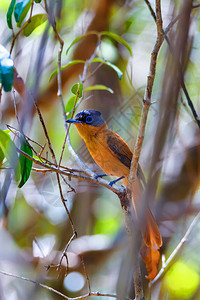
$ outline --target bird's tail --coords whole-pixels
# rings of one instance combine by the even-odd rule
[[[143,222],[140,222],[140,219],[139,221],[140,225],[141,223],[144,224],[140,226],[140,228],[145,244],[149,247],[156,249],[160,248],[162,245],[162,238],[157,224],[153,215],[148,207],[143,208],[142,206],[141,208],[141,200],[142,192],[143,190],[140,182],[138,178],[137,179],[134,185],[133,192],[133,203],[136,215],[138,218],[138,215],[142,215]],[[126,187],[127,184],[127,179],[126,177],[123,181],[123,182]],[[142,210],[142,214],[138,213]]]
[[[148,279],[152,280],[157,274],[157,267],[159,263],[160,258],[160,254],[158,250],[162,245],[162,238],[157,224],[153,215],[148,207],[141,207],[142,185],[137,177],[133,190],[133,203],[135,211],[137,217],[141,216],[143,221],[139,220],[140,228],[143,239],[142,246],[140,250],[141,255],[148,271]],[[127,184],[127,177],[123,181],[125,187]],[[142,209],[142,214],[140,213]]]
[[[144,221],[145,225],[143,229],[142,227],[142,234],[145,244],[149,247],[153,249],[159,249],[162,245],[162,239],[158,226],[152,213],[148,207],[146,210],[145,223]]]

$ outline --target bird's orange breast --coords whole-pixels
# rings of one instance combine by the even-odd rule
[[[76,124],[77,129],[82,138],[83,138],[90,153],[95,162],[103,169],[106,174],[120,177],[123,176],[128,177],[129,173],[129,168],[119,161],[119,159],[115,154],[110,148],[111,147],[108,146],[107,139],[108,134],[107,131],[111,132],[107,129],[107,124],[103,124],[102,126],[96,127],[83,124]]]

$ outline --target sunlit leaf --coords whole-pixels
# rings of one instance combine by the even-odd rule
[[[120,80],[121,80],[121,79],[123,75],[123,73],[118,67],[111,63],[100,58],[94,58],[91,62],[91,63],[95,62],[99,62],[104,64],[112,68],[117,74]]]
[[[71,89],[72,93],[76,95],[77,95],[78,98],[81,98],[82,97],[83,85],[82,83],[77,83],[73,85]]]
[[[74,39],[73,41],[67,49],[66,52],[66,56],[73,45],[74,45],[81,40],[86,37],[90,35],[99,35],[99,33],[95,31],[90,31],[92,32],[89,32]]]
[[[107,36],[111,38],[117,42],[120,43],[126,47],[132,57],[132,50],[128,43],[120,36],[118,34],[111,32],[107,31],[103,31],[102,33],[101,31],[101,36]]]
[[[86,62],[83,60],[75,60],[71,61],[64,66],[61,67],[61,70],[65,69],[70,66],[75,64],[82,63],[84,64]],[[53,71],[49,78],[49,82],[58,72],[57,68],[56,70]]]
[[[72,97],[68,99],[70,100],[68,100],[66,105],[65,108],[65,112],[68,113],[73,109],[75,103],[76,97],[77,96],[72,96]]]
[[[30,175],[31,170],[33,162],[31,160],[20,154],[19,159],[21,170],[21,178],[20,182],[18,186],[20,188],[25,184],[28,179]],[[27,154],[32,157],[33,153],[32,154],[32,150],[27,142],[24,140],[21,145],[21,150]]]
[[[2,149],[0,147],[0,165],[1,165],[5,157],[5,155]]]
[[[31,4],[31,0],[20,0],[16,5],[14,11],[14,16],[18,27],[20,27],[28,12],[30,8]]]
[[[13,28],[12,23],[12,17],[14,9],[14,8],[16,1],[17,0],[12,0],[8,9],[7,16],[7,23],[9,28],[11,29]]]
[[[14,169],[15,173],[15,177],[16,181],[19,181],[20,175],[19,161],[18,158],[16,147],[14,143],[11,139],[9,135],[5,132],[1,130],[0,131],[0,147],[5,156],[8,161],[10,166]]]
[[[30,35],[35,29],[46,21],[48,17],[46,14],[36,14],[38,15],[34,15],[31,19],[31,21],[29,24],[28,21],[25,23],[26,27],[25,26],[23,33],[25,37],[26,35],[26,37]]]
[[[115,92],[110,88],[109,88],[104,85],[92,85],[94,86],[90,86],[85,89],[84,88],[84,92],[88,91],[97,90],[105,90],[113,94]]]

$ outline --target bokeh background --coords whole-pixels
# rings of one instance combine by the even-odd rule
[[[82,258],[88,274],[92,290],[104,293],[115,293],[123,288],[124,280],[129,278],[130,282],[126,295],[131,297],[133,293],[131,269],[125,263],[127,254],[127,241],[123,214],[119,200],[113,193],[99,186],[71,178],[70,184],[75,188],[75,193],[61,180],[64,196],[78,235],[68,248],[69,272],[67,276],[53,268],[47,270],[45,266],[58,264],[63,250],[72,235],[71,227],[60,198],[56,175],[52,173],[42,173],[32,169],[31,176],[25,185],[20,190],[13,179],[6,190],[7,169],[0,169],[0,178],[1,198],[0,211],[1,217],[0,240],[0,270],[41,282],[57,289],[68,296],[73,297],[86,293],[88,289]],[[74,45],[66,56],[66,51],[74,39],[90,31],[107,31],[117,33],[131,46],[133,57],[123,45],[108,37],[102,39],[96,55],[116,65],[124,73],[121,81],[114,70],[103,64],[84,84],[84,88],[97,84],[105,85],[113,90],[113,95],[107,91],[92,91],[85,93],[77,112],[85,108],[100,110],[110,129],[118,133],[129,145],[133,149],[137,134],[152,51],[156,40],[156,25],[144,1],[102,0],[61,0],[48,2],[50,14],[56,19],[56,27],[64,42],[62,65],[74,59],[89,59],[94,52],[97,41],[95,36],[89,36]],[[167,258],[178,244],[200,208],[199,179],[200,162],[199,129],[193,118],[182,89],[177,95],[176,104],[173,108],[167,102],[161,107],[162,97],[168,91],[167,80],[171,75],[167,68],[170,54],[168,44],[164,42],[159,53],[153,90],[152,100],[140,162],[147,179],[156,180],[156,193],[151,205],[163,236],[163,246],[161,251]],[[56,76],[49,80],[51,74],[57,67],[57,60],[59,44],[51,27],[45,17],[43,23],[39,26],[27,37],[22,32],[17,38],[11,56],[18,73],[22,77],[31,96],[35,98],[42,113],[56,157],[60,157],[65,135],[64,121],[61,107],[57,92]],[[188,239],[164,276],[152,288],[152,299],[200,299],[200,234],[200,224],[196,223]],[[192,9],[187,42],[184,46],[186,54],[183,65],[186,86],[198,114],[200,114],[200,17],[200,7]],[[34,284],[0,274],[0,299],[60,299],[60,297]],[[2,92],[0,108],[1,118],[1,129],[7,129],[6,124],[18,128],[13,102],[13,93]],[[25,119],[24,132],[32,139],[43,145],[47,142],[37,114],[32,107]],[[83,64],[78,64],[63,70],[62,80],[64,103],[72,96],[71,87],[80,80],[80,76],[83,72]],[[73,125],[69,131],[73,147],[82,160],[97,174],[103,173],[94,163]],[[12,31],[7,27],[6,16],[10,1],[0,0],[0,42],[9,52],[12,42]],[[184,1],[170,0],[161,0],[164,28],[180,13]],[[163,140],[155,139],[163,110],[174,110],[174,120],[165,120],[169,129],[163,135]],[[80,168],[66,147],[61,165],[74,168]],[[25,105],[21,96],[16,91],[16,98],[19,117],[23,117]],[[43,1],[33,6],[33,15],[46,14]],[[176,45],[178,22],[169,33],[174,49]],[[142,264],[142,270],[145,294],[148,295],[148,283],[145,277],[145,269]],[[152,168],[155,151],[163,143],[162,150]],[[121,276],[124,264],[130,276]],[[14,33],[20,30],[13,19]],[[51,160],[51,155],[46,145],[45,151]],[[34,145],[37,152],[41,149]],[[154,9],[154,1],[150,1]],[[67,266],[64,259],[62,265]],[[90,71],[95,70],[96,64]]]

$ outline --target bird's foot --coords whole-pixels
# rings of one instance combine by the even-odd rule
[[[96,179],[101,178],[107,176],[106,174],[98,174],[100,175],[96,175],[95,178]]]
[[[123,176],[119,178],[110,182],[109,185],[111,186],[120,180],[126,177]]]

